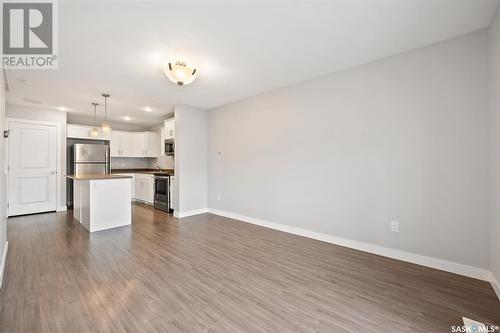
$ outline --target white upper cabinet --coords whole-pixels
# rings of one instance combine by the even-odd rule
[[[99,127],[99,136],[97,137],[92,137],[90,134],[92,127],[92,126],[77,125],[71,124],[67,124],[67,135],[65,135],[69,138],[85,139],[102,140],[110,140],[110,133],[108,132],[102,132]]]
[[[160,131],[160,155],[165,155],[165,145],[166,131],[164,127],[162,127]]]
[[[121,141],[121,132],[112,130],[110,136],[110,153],[111,157],[122,156]]]
[[[170,118],[164,121],[164,130],[165,138],[163,139],[174,139],[175,135],[175,120],[174,118]]]
[[[115,131],[111,132],[110,148],[111,156],[114,157],[159,157],[159,144],[158,133],[152,132],[137,132]]]
[[[164,127],[161,128],[160,137],[160,155],[165,155],[165,140],[168,139],[174,139],[175,135],[175,118],[170,118],[164,121]]]
[[[145,134],[142,132],[125,132],[129,139],[130,140],[128,145],[127,146],[127,152],[126,156],[133,157],[146,157],[145,152]]]
[[[154,158],[160,156],[160,133],[151,131],[141,132],[132,132],[113,130],[107,133],[99,131],[99,137],[91,137],[90,132],[92,127],[88,126],[68,124],[67,127],[67,137],[70,138],[104,140],[110,140],[110,153],[112,157],[149,157]]]
[[[158,157],[160,154],[160,136],[158,132],[145,132],[145,156],[148,157]]]

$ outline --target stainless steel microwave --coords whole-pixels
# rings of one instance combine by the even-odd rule
[[[165,155],[170,156],[174,156],[175,150],[175,148],[174,139],[167,139],[165,140],[164,151]]]

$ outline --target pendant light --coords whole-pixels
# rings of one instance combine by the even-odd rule
[[[104,109],[105,114],[104,121],[101,126],[103,132],[109,132],[111,131],[111,127],[109,123],[107,121],[107,100],[110,96],[109,94],[103,93],[102,96],[103,96],[105,100],[104,104],[105,110]]]
[[[90,135],[95,138],[99,136],[99,132],[97,126],[97,113],[96,109],[99,104],[94,102],[94,103],[91,104],[94,106],[94,126],[91,130]]]
[[[169,62],[164,71],[166,76],[174,83],[178,85],[186,85],[192,83],[196,79],[197,75],[197,70],[191,67],[184,62],[180,61],[176,61],[175,63]]]

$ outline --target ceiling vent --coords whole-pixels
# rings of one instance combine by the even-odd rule
[[[23,98],[23,101],[27,103],[36,104],[42,104],[42,101],[29,98]]]

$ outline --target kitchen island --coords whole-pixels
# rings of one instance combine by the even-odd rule
[[[93,232],[132,224],[131,223],[131,204],[132,198],[131,187],[132,177],[125,175],[101,174],[88,174],[86,175],[67,175],[66,177],[74,180],[74,193],[73,204],[74,208],[73,217],[81,223],[89,232]]]

